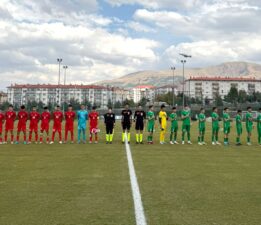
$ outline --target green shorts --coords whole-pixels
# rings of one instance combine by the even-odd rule
[[[216,133],[219,132],[219,126],[212,126],[212,133]]]
[[[148,132],[152,132],[150,133],[154,132],[154,123],[148,123],[148,128],[147,126]]]
[[[243,130],[242,127],[243,126],[238,126],[236,127],[237,133],[238,136],[242,135]]]
[[[182,132],[190,132],[190,125],[182,125]]]
[[[225,126],[224,129],[224,134],[229,134],[230,132],[230,126],[228,127]]]
[[[198,129],[200,133],[204,133],[206,129],[204,126],[199,126]]]
[[[178,125],[174,126],[171,127],[171,132],[177,132],[178,130]]]
[[[246,129],[247,133],[252,133],[253,127],[254,126],[246,126]]]

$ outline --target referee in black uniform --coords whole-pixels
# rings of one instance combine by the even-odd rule
[[[130,142],[130,131],[132,120],[132,112],[129,108],[129,105],[127,104],[126,103],[125,107],[124,111],[123,109],[121,114],[122,116],[122,131],[123,129],[122,136],[122,143],[124,143],[125,139],[125,132],[127,132],[128,142],[129,144]]]
[[[112,108],[109,108],[107,113],[104,116],[104,121],[106,129],[106,144],[112,144],[113,138],[114,129],[115,123],[115,115],[112,111]]]
[[[146,119],[146,115],[145,110],[144,112],[141,105],[139,105],[137,110],[135,111],[134,118],[136,134],[136,144],[143,144],[143,134],[144,126],[144,122]]]

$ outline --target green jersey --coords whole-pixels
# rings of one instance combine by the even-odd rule
[[[199,124],[199,128],[205,128],[206,117],[205,114],[201,113],[198,115]]]
[[[257,129],[260,130],[261,130],[261,113],[259,113],[257,117]]]
[[[155,123],[155,116],[154,112],[150,111],[148,112],[147,113],[148,123],[153,124]]]
[[[228,113],[224,112],[223,115],[223,119],[224,127],[230,127],[230,121],[231,123],[230,119],[230,115]]]
[[[240,114],[237,114],[236,119],[236,126],[238,127],[242,127],[242,118]]]
[[[219,116],[216,112],[212,112],[212,116],[211,114],[212,120],[212,125],[216,127],[220,126],[219,125]]]
[[[169,118],[170,118],[172,128],[173,127],[179,126],[178,125],[178,118],[177,113],[171,113]]]
[[[183,125],[190,125],[190,111],[186,110],[183,110],[181,114],[183,117],[182,121],[183,119]]]
[[[253,117],[252,113],[248,112],[246,114],[246,126],[248,127],[252,127],[253,125]]]

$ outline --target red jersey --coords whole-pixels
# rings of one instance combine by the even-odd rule
[[[28,119],[28,113],[25,111],[19,111],[18,114],[18,120],[17,131],[19,132],[24,131],[25,133],[26,129],[26,123]]]
[[[49,124],[51,117],[51,113],[49,112],[45,112],[47,111],[43,112],[41,115],[41,118],[42,124]]]
[[[18,127],[20,125],[21,126],[25,126],[28,119],[28,113],[25,111],[19,111],[18,114]]]
[[[42,120],[41,125],[41,132],[45,131],[48,132],[49,132],[49,123],[51,119],[51,113],[47,111],[44,111],[41,115],[41,122]]]
[[[5,119],[5,115],[2,113],[0,113],[0,132],[2,132],[2,127]]]
[[[74,121],[76,115],[75,112],[71,111],[67,111],[66,113],[65,111],[65,116],[66,124],[68,124],[73,125]]]
[[[38,125],[38,123],[40,119],[40,114],[38,112],[34,111],[32,112],[31,112],[29,116],[30,118],[30,127],[37,127]]]
[[[5,126],[6,130],[13,130],[14,128],[14,122],[16,118],[16,113],[13,111],[7,111],[5,115],[6,121],[6,122]]]
[[[59,126],[57,127],[61,126],[61,125],[63,118],[63,113],[60,111],[57,111],[53,112],[54,127]]]
[[[90,124],[90,128],[97,128],[98,124],[99,114],[98,112],[91,112],[89,115]]]

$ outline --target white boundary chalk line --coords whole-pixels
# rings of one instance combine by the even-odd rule
[[[138,183],[136,175],[133,161],[130,147],[128,143],[127,133],[125,133],[125,146],[128,163],[129,172],[131,185],[133,199],[134,203],[135,215],[136,221],[136,225],[147,225],[142,202]]]

